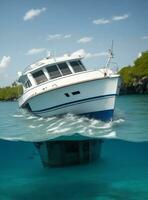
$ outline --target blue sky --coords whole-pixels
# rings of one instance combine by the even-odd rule
[[[121,1],[117,0],[77,0],[73,1],[69,0],[15,0],[12,1],[6,0],[0,0],[0,86],[5,86],[11,84],[17,77],[17,72],[22,70],[30,64],[46,56],[49,50],[57,56],[66,53],[71,53],[81,49],[85,50],[86,54],[86,58],[83,62],[90,68],[98,68],[103,66],[106,61],[106,53],[111,44],[111,41],[114,40],[114,47],[115,59],[120,67],[132,64],[140,52],[143,51],[148,50],[148,25],[147,21],[148,17],[148,0],[125,0]]]

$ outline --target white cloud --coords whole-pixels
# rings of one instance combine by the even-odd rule
[[[97,19],[93,20],[93,23],[97,25],[101,25],[110,23],[110,20],[103,18],[99,18],[101,19]]]
[[[42,13],[46,11],[46,8],[44,7],[40,9],[32,9],[27,12],[26,13],[24,17],[23,16],[24,21],[30,20],[38,16]]]
[[[129,16],[128,14],[124,14],[124,15],[117,16],[113,16],[112,19],[113,21],[117,21],[124,20],[130,17]]]
[[[0,62],[0,68],[5,68],[10,64],[11,58],[10,56],[3,56],[3,57]]]
[[[41,53],[45,51],[47,49],[43,48],[35,48],[28,50],[29,51],[25,54],[28,55],[33,55]]]
[[[71,38],[71,34],[67,34],[69,35],[64,35],[64,39],[66,39]]]
[[[146,36],[142,36],[141,39],[146,40],[148,39],[148,35]]]
[[[97,25],[109,24],[110,23],[114,21],[118,21],[127,19],[128,17],[129,19],[129,15],[127,14],[123,14],[125,15],[114,16],[110,19],[101,18],[93,20],[93,23]]]
[[[107,52],[93,53],[86,52],[84,49],[79,49],[81,50],[78,50],[73,53],[72,52],[72,56],[79,55],[84,56],[86,58],[91,58],[103,56],[107,56],[109,54]]]
[[[87,43],[92,41],[94,39],[91,37],[84,37],[80,39],[76,42],[81,43]]]
[[[67,39],[71,38],[71,34],[64,35],[60,34],[49,34],[47,40],[50,40],[48,41],[52,40],[56,40]]]
[[[79,49],[81,50],[78,50],[72,53],[71,56],[79,56],[79,55],[83,57],[84,56],[85,58],[86,54],[86,53],[84,49]]]
[[[58,40],[62,38],[62,35],[60,34],[55,34],[51,35],[52,34],[48,35],[48,40]]]
[[[109,54],[106,52],[100,52],[98,53],[88,53],[86,54],[86,58],[92,58],[96,57],[107,56]]]

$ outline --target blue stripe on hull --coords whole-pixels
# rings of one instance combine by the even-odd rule
[[[112,120],[114,111],[113,109],[109,109],[111,110],[107,110],[94,112],[82,114],[80,115],[83,115],[89,118],[99,119],[99,120],[107,122],[105,121],[108,121]]]
[[[33,113],[38,114],[45,112],[53,111],[67,107],[80,104],[92,101],[96,101],[96,100],[105,98],[110,97],[116,96],[116,94],[107,94],[109,95],[105,95],[93,97],[85,99],[78,100],[76,101],[70,102],[63,104],[47,108],[40,110],[32,110]]]

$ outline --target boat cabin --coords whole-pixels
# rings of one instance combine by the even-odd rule
[[[29,71],[24,74],[19,78],[19,82],[22,83],[23,87],[25,90],[31,87],[31,86],[35,86],[51,80],[65,76],[81,72],[86,71],[86,69],[82,63],[81,60],[71,60],[69,61],[55,62],[51,64],[47,65],[44,65],[36,69]]]

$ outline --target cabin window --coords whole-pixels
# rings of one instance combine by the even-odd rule
[[[84,71],[86,70],[81,61],[71,61],[70,64],[72,67],[75,73],[79,72]]]
[[[44,82],[48,80],[46,76],[45,75],[41,69],[40,71],[38,71],[32,74],[32,75],[34,78],[37,84],[43,83]]]
[[[31,87],[31,83],[29,79],[25,81],[27,82],[24,83],[24,87],[27,88]]]
[[[22,80],[21,81],[21,82],[25,88],[28,88],[32,86],[31,82],[30,81],[27,76],[28,75],[23,76]]]
[[[67,64],[65,63],[59,63],[58,66],[62,74],[63,75],[67,75],[72,73],[69,68]]]
[[[86,70],[86,69],[83,64],[79,59],[78,62],[79,66],[81,66],[81,70],[82,68],[85,72]]]
[[[62,76],[57,66],[55,65],[51,65],[53,66],[50,66],[46,68],[48,72],[51,79],[58,78],[56,77],[61,77]]]

